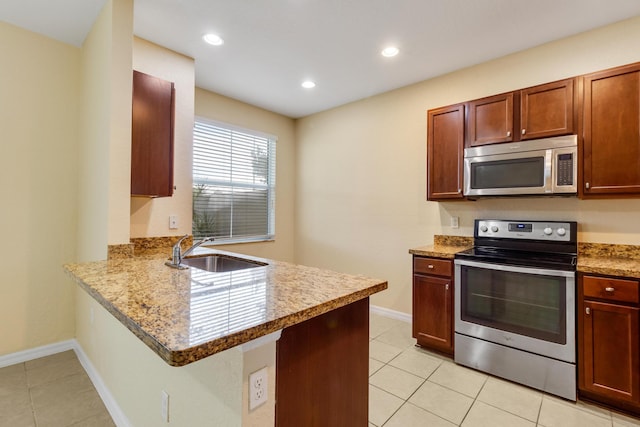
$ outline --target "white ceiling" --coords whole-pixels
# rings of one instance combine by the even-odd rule
[[[640,0],[134,0],[134,33],[138,36],[194,58],[197,86],[295,118],[300,117],[427,79],[455,70],[631,17],[640,15]],[[0,19],[25,28],[77,46],[81,44],[106,0],[1,0]],[[208,32],[216,32],[225,39],[222,47],[207,46],[200,37]],[[400,47],[400,55],[391,59],[382,57],[378,52],[390,43]],[[301,88],[300,83],[306,79],[315,80],[317,87],[310,90]]]

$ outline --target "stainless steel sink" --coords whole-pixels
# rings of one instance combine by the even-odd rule
[[[223,255],[217,254],[205,256],[184,258],[182,260],[182,264],[199,269],[211,272],[226,272],[264,266],[269,264],[246,259],[236,258]]]

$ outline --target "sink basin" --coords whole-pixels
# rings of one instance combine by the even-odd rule
[[[186,258],[182,258],[182,264],[199,269],[211,272],[226,272],[258,267],[266,266],[267,264],[252,260],[237,258],[218,254],[214,255]]]

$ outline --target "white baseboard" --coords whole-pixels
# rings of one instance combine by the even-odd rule
[[[32,360],[52,355],[69,350],[74,350],[81,364],[92,382],[117,427],[132,427],[132,425],[124,414],[108,389],[100,376],[78,343],[76,339],[69,340],[22,351],[2,356],[0,356],[0,368],[26,362]]]
[[[134,427],[121,409],[99,374],[77,341],[75,341],[75,345],[74,349],[81,364],[87,373],[97,391],[106,407],[114,422],[119,427]]]
[[[370,312],[383,316],[403,321],[408,323],[412,323],[412,316],[409,314],[374,305],[370,305]]]
[[[9,354],[0,356],[0,368],[17,364],[52,355],[58,353],[74,349],[77,345],[76,341],[73,339],[56,343],[38,347]]]

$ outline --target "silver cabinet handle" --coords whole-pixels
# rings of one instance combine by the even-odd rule
[[[461,188],[458,188],[458,193],[461,193],[462,192]]]
[[[590,187],[590,186],[589,182],[586,182],[585,185],[586,189],[589,189]]]
[[[445,290],[447,290],[448,292],[449,288],[449,284],[446,284],[445,286]]]
[[[430,269],[433,269],[435,267],[432,265],[428,265],[429,270]]]
[[[507,131],[507,137],[510,137],[511,135],[511,131]]]
[[[526,133],[526,129],[522,129],[521,133],[523,134],[521,135],[525,135]]]
[[[605,290],[606,292],[610,292],[610,293],[615,291],[615,288],[611,287],[606,287]]]
[[[590,308],[588,307],[585,308],[585,312],[588,316],[590,313]]]

